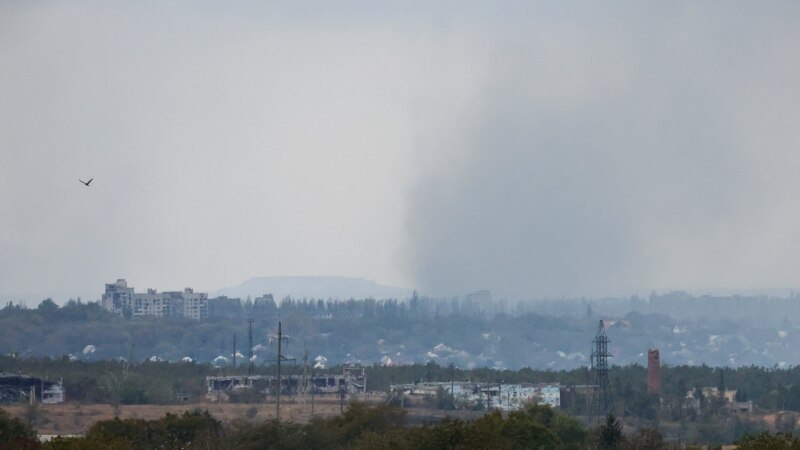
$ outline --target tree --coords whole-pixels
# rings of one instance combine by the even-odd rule
[[[50,317],[58,312],[59,308],[57,304],[51,299],[47,298],[40,303],[37,308],[37,311],[42,314],[42,316],[46,317]]]
[[[620,421],[611,414],[608,414],[606,418],[606,423],[598,428],[596,435],[596,447],[602,449],[618,449],[624,441],[623,428]]]
[[[666,450],[668,446],[660,432],[653,429],[644,428],[639,430],[634,434],[628,437],[622,447],[626,450]]]
[[[16,418],[9,417],[5,411],[0,410],[0,449],[33,449],[38,448],[38,442],[36,439],[36,434],[32,427]]]
[[[744,436],[737,446],[738,450],[800,450],[800,439],[790,434],[780,433],[772,434],[768,432],[763,432],[755,436]]]

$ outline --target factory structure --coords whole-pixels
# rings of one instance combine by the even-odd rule
[[[289,396],[296,395],[342,396],[358,398],[367,394],[366,373],[363,367],[346,366],[341,374],[285,375],[280,378],[280,394]],[[225,394],[248,389],[255,389],[266,398],[276,394],[279,377],[272,375],[232,375],[230,376],[210,376],[206,377],[207,394],[211,399],[218,400]]]
[[[561,386],[550,384],[528,384],[480,383],[457,381],[451,382],[426,382],[410,384],[399,384],[390,386],[390,395],[402,404],[411,403],[422,400],[428,401],[432,399],[443,398],[445,403],[452,402],[452,408],[465,410],[484,409],[488,410],[497,409],[504,411],[514,411],[523,409],[527,405],[536,404],[547,405],[554,408],[560,407],[561,399]]]
[[[208,293],[196,293],[190,288],[186,288],[182,291],[158,292],[154,289],[148,289],[146,293],[135,293],[133,287],[128,287],[126,279],[118,279],[115,283],[105,284],[105,291],[101,299],[101,305],[105,310],[128,317],[144,316],[167,317],[182,317],[197,320],[208,318]]]
[[[21,402],[30,404],[41,403],[47,404],[60,403],[64,401],[63,381],[53,382],[30,376],[19,374],[0,373],[0,403],[4,404]]]

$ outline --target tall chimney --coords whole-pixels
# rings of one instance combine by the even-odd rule
[[[660,395],[660,357],[658,349],[649,349],[648,352],[647,381],[647,393]]]

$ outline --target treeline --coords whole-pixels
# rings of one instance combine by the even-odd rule
[[[329,419],[314,419],[308,425],[271,421],[260,424],[238,422],[225,426],[204,411],[187,412],[180,416],[169,414],[159,420],[117,419],[97,422],[81,438],[58,438],[46,443],[38,443],[32,429],[16,419],[11,419],[0,410],[0,449],[60,450],[127,449],[368,449],[390,448],[399,450],[448,449],[543,449],[566,450],[591,449],[639,449],[664,450],[695,447],[666,442],[657,430],[641,429],[626,435],[619,420],[609,415],[604,424],[587,430],[575,419],[544,406],[531,406],[524,410],[503,415],[498,412],[491,413],[473,421],[446,418],[441,421],[414,427],[408,425],[405,411],[389,406],[368,407],[362,404],[352,404],[343,415]],[[757,438],[745,438],[743,449],[756,448],[762,438],[774,442],[784,436],[763,435]]]
[[[276,303],[271,295],[244,299],[223,297],[209,298],[209,315],[214,316],[224,316],[241,319],[249,315],[268,314],[278,311],[301,311],[319,316],[330,314],[346,314],[358,316],[391,315],[410,315],[416,317],[442,317],[451,315],[489,317],[502,314],[511,315],[536,314],[575,318],[597,315],[622,317],[632,312],[654,315],[665,315],[680,320],[745,320],[759,324],[792,328],[794,324],[789,318],[800,316],[800,295],[791,292],[790,297],[750,296],[732,295],[728,296],[694,295],[684,292],[676,291],[663,293],[652,292],[647,298],[636,295],[626,298],[573,298],[543,299],[513,302],[488,298],[477,299],[470,297],[434,298],[415,295],[408,299],[316,299],[287,297]]]
[[[579,347],[584,353],[596,326],[596,319],[582,320],[549,318],[534,315],[485,317],[480,314],[429,316],[424,307],[392,301],[367,300],[337,302],[283,301],[280,307],[270,300],[253,301],[249,312],[236,306],[236,314],[226,314],[223,308],[207,319],[199,322],[180,318],[137,317],[129,319],[106,312],[96,303],[70,302],[60,308],[48,299],[33,309],[10,303],[0,310],[0,354],[57,357],[69,355],[82,360],[119,359],[140,360],[152,358],[177,361],[187,357],[197,361],[210,361],[219,356],[232,357],[234,334],[238,339],[238,351],[247,356],[248,325],[244,317],[246,312],[253,317],[253,342],[257,365],[276,358],[268,336],[276,332],[279,318],[290,339],[285,351],[298,359],[306,347],[313,353],[310,357],[323,356],[332,363],[354,362],[372,364],[386,358],[401,364],[425,362],[438,344],[446,343],[437,354],[438,363],[452,362],[461,365],[520,367],[526,365],[535,366],[556,360],[555,368],[580,362],[559,357],[554,349],[546,349],[554,338],[560,352],[574,353]]]
[[[209,299],[209,317],[225,317],[242,320],[249,317],[277,315],[279,309],[282,314],[300,313],[319,318],[325,318],[336,315],[345,315],[356,317],[388,316],[437,317],[448,315],[466,315],[483,316],[504,313],[525,313],[525,303],[519,302],[510,312],[504,301],[494,302],[480,302],[475,300],[455,298],[449,299],[421,297],[415,295],[408,300],[390,299],[317,299],[285,297],[277,303],[271,294],[252,299],[231,298],[223,296]]]
[[[472,303],[435,301],[423,299],[408,302],[364,300],[330,301],[284,300],[278,305],[268,297],[249,301],[222,301],[234,305],[231,310],[216,304],[215,314],[203,321],[175,318],[136,317],[129,319],[106,312],[96,303],[70,302],[61,307],[46,299],[34,309],[11,303],[0,309],[0,354],[59,357],[66,354],[87,361],[125,358],[129,360],[160,359],[177,362],[187,357],[197,361],[212,361],[220,355],[232,360],[234,335],[237,339],[237,351],[248,356],[248,326],[245,316],[253,317],[253,349],[257,366],[274,359],[276,351],[268,337],[277,331],[277,320],[283,321],[283,330],[290,338],[285,350],[287,355],[300,359],[307,347],[311,358],[322,356],[333,364],[351,362],[369,365],[379,362],[402,364],[433,362],[442,365],[454,364],[460,367],[533,368],[568,369],[588,365],[591,342],[600,319],[607,319],[589,308],[577,317],[549,316],[530,312],[510,315],[484,313]],[[800,336],[800,330],[789,323],[780,330],[759,327],[748,321],[736,323],[706,319],[680,322],[666,316],[629,313],[614,320],[607,331],[612,343],[616,364],[646,363],[646,349],[660,348],[663,361],[673,365],[692,364],[702,361],[715,366],[735,365],[786,366],[800,362],[793,344]]]

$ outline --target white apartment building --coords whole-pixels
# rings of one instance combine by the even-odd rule
[[[182,291],[176,291],[159,293],[154,289],[148,289],[146,293],[134,293],[133,287],[128,287],[125,279],[118,279],[115,283],[105,284],[105,292],[102,296],[102,305],[104,309],[121,315],[132,316],[183,317],[198,320],[208,317],[208,298],[206,293],[195,293],[191,288],[187,288]]]

